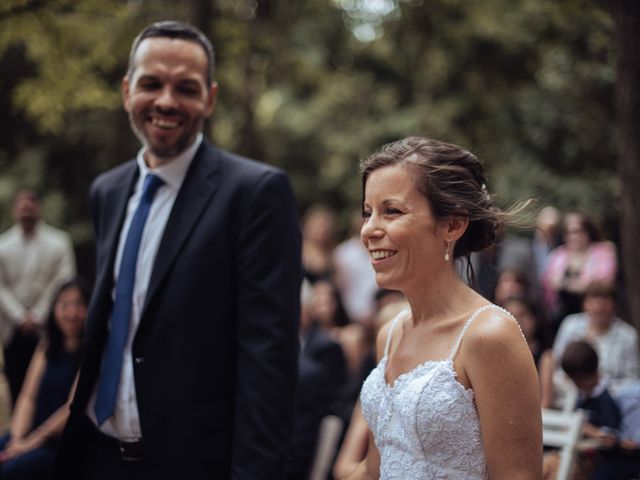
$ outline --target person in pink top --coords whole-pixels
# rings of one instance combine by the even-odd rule
[[[543,286],[546,305],[552,319],[559,321],[567,315],[580,312],[584,293],[588,285],[595,280],[614,282],[617,271],[616,247],[611,241],[602,241],[598,231],[590,219],[581,213],[572,212],[565,215],[563,235],[565,243],[552,251],[543,279]]]

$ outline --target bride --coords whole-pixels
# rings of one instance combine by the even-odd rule
[[[458,276],[453,260],[494,244],[496,228],[512,216],[495,208],[486,189],[482,166],[474,155],[457,146],[425,138],[411,137],[385,146],[362,163],[364,192],[362,240],[368,250],[379,287],[403,292],[411,306],[382,329],[377,341],[379,363],[362,386],[361,403],[370,431],[367,456],[349,479],[539,479],[542,475],[541,415],[537,375],[532,357],[516,321],[508,312],[492,304],[467,286]]]

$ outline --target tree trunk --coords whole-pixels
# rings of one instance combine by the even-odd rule
[[[215,8],[215,0],[191,0],[191,23],[198,28],[211,40],[215,47],[214,39],[212,38],[213,32],[212,24],[213,22],[213,16]]]
[[[203,32],[203,34],[211,41],[214,51],[214,82],[217,71],[216,63],[218,56],[216,39],[214,37],[214,18],[216,14],[216,0],[191,0],[191,23]],[[203,127],[203,131],[206,137],[210,137],[212,126],[214,121],[212,116],[205,120]]]
[[[618,147],[619,151],[618,168],[621,181],[621,205],[622,209],[621,234],[622,249],[621,254],[621,263],[625,280],[629,311],[629,318],[636,327],[640,329],[640,222],[638,218],[640,211],[640,59],[637,48],[640,43],[640,3],[636,0],[615,0],[613,4],[616,26],[617,70],[616,98],[619,132]]]

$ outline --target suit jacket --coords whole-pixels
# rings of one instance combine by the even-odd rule
[[[329,405],[335,394],[332,390],[329,373],[321,363],[305,355],[301,355],[299,360],[298,379],[298,390],[295,408],[293,438],[291,453],[291,462],[288,474],[287,480],[306,479],[314,457],[320,424],[323,418],[330,413]]]
[[[135,386],[146,462],[151,478],[232,479],[274,479],[283,477],[292,426],[297,363],[301,244],[294,197],[286,175],[278,169],[221,151],[203,141],[195,156],[173,207],[158,250],[138,328],[132,347]],[[69,421],[62,439],[56,470],[56,478],[72,478],[81,457],[86,427],[85,411],[99,374],[112,306],[114,258],[127,204],[139,171],[134,159],[96,178],[89,194],[96,233],[97,282],[88,313],[85,353]]]
[[[339,414],[341,410],[340,404],[347,377],[346,368],[346,361],[341,344],[315,325],[308,330],[302,351],[302,355],[319,363],[326,372],[326,388],[330,391],[329,413],[335,414]]]
[[[307,333],[299,360],[298,379],[298,392],[294,420],[294,439],[291,451],[291,466],[288,480],[307,478],[314,455],[321,421],[328,414],[341,415],[344,409],[342,404],[346,375],[346,364],[344,355],[340,344],[316,326],[312,326]]]
[[[75,259],[71,239],[67,233],[40,221],[29,244],[31,258],[25,258],[25,242],[21,228],[16,225],[0,236],[0,341],[5,344],[9,342],[16,327],[21,324],[27,313],[31,313],[37,323],[44,326],[50,310],[52,302],[58,288],[75,275]]]

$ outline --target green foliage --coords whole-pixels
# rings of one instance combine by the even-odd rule
[[[614,80],[613,23],[605,2],[534,0],[385,0],[213,1],[171,2],[167,0],[11,0],[0,6],[0,58],[15,58],[0,77],[0,104],[9,108],[0,118],[14,132],[7,138],[0,136],[0,201],[5,202],[14,185],[29,177],[51,195],[55,219],[74,228],[78,238],[89,239],[85,198],[89,182],[99,172],[133,155],[138,147],[120,107],[119,84],[125,70],[130,42],[143,25],[169,17],[193,21],[209,32],[217,51],[218,106],[207,132],[220,146],[285,168],[290,173],[302,210],[315,201],[327,202],[341,212],[344,224],[361,199],[358,161],[384,143],[408,135],[429,135],[464,145],[484,160],[501,206],[526,197],[536,197],[540,204],[555,204],[561,208],[580,207],[603,217],[617,215],[617,183],[614,178],[615,135],[612,99]],[[195,16],[204,3],[213,12],[209,21]]]
[[[123,18],[121,2],[96,0],[88,0],[80,2],[58,0],[47,2],[46,6],[38,2],[13,1],[5,5],[7,13],[21,5],[35,4],[32,10],[10,16],[2,21],[0,31],[0,53],[10,46],[20,44],[24,46],[26,59],[36,67],[36,75],[26,78],[14,89],[13,100],[16,108],[22,110],[41,132],[60,134],[65,127],[65,115],[71,111],[102,108],[112,109],[118,106],[120,95],[109,86],[108,76],[118,61],[113,45],[118,27]]]
[[[13,223],[9,215],[15,191],[17,186],[32,188],[41,192],[46,177],[41,173],[45,171],[46,151],[38,146],[24,151],[14,161],[7,165],[6,159],[2,159],[0,163],[3,167],[3,174],[0,178],[0,203],[3,207],[2,211],[8,214],[1,217],[0,226],[3,231]],[[55,224],[62,224],[64,201],[59,191],[43,197],[45,213],[48,220]]]

